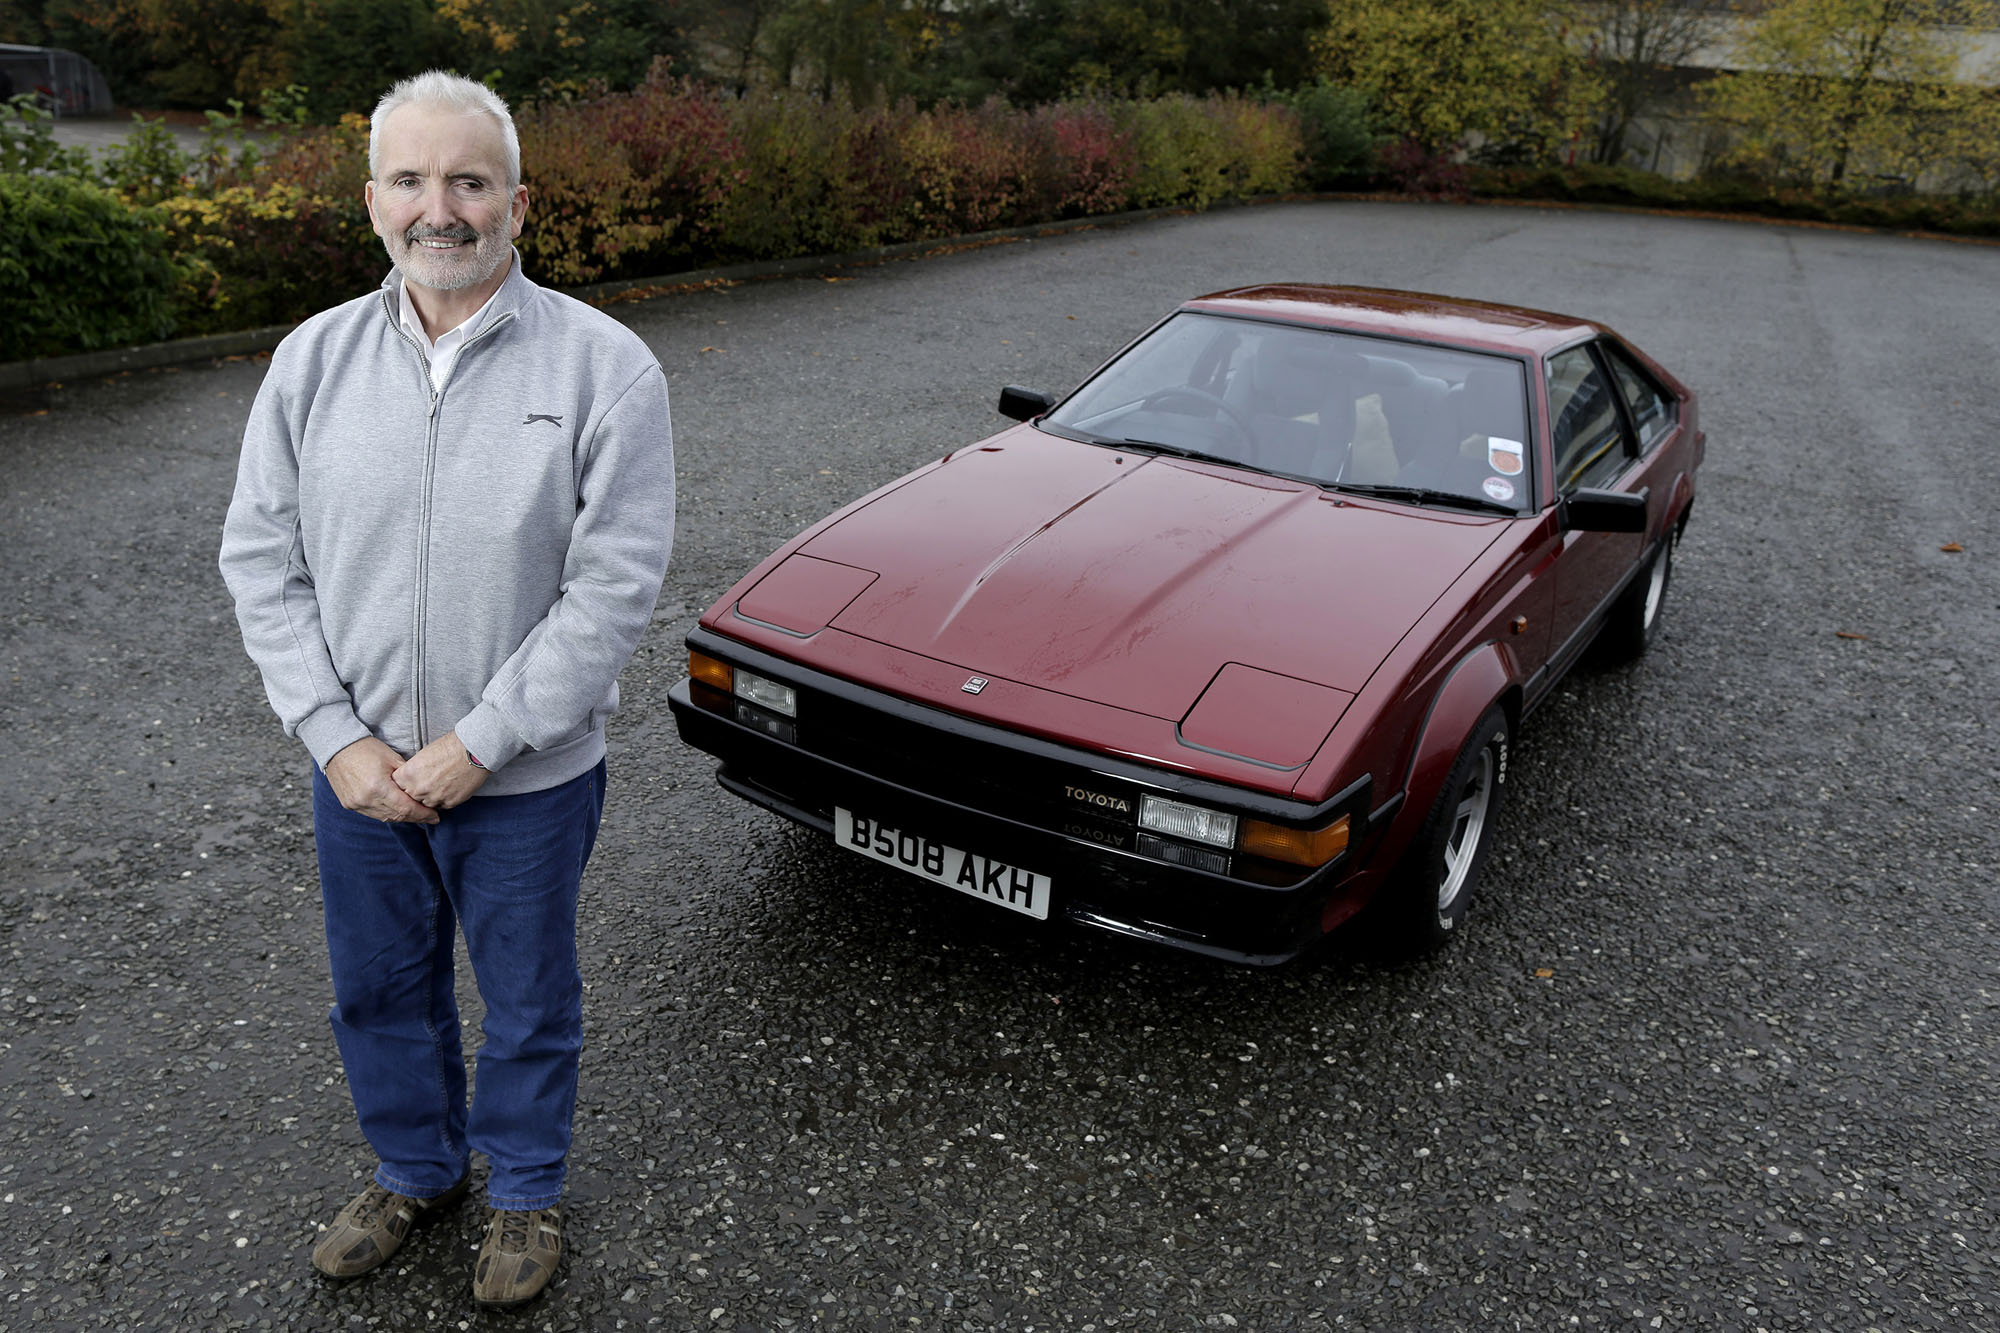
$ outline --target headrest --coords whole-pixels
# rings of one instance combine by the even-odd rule
[[[1495,364],[1478,366],[1468,371],[1462,385],[1456,392],[1459,419],[1467,434],[1476,433],[1519,439],[1524,435],[1523,393],[1521,373],[1512,367]]]
[[[1253,360],[1250,379],[1261,400],[1258,410],[1289,416],[1314,411],[1327,397],[1337,394],[1351,399],[1363,365],[1361,357],[1335,347],[1330,339],[1309,334],[1271,339]]]

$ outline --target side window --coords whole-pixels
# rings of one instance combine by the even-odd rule
[[[1676,417],[1676,404],[1622,349],[1606,341],[1601,346],[1637,428],[1641,451],[1647,448],[1673,425]]]
[[[1576,347],[1549,358],[1549,388],[1557,490],[1565,492],[1575,488],[1608,484],[1622,471],[1630,456],[1618,408],[1611,387],[1586,347]]]

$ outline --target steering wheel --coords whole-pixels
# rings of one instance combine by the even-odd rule
[[[1139,407],[1146,408],[1176,400],[1189,400],[1210,407],[1235,430],[1246,448],[1254,445],[1254,434],[1251,424],[1238,409],[1217,395],[1188,385],[1166,387],[1147,395],[1140,402]]]

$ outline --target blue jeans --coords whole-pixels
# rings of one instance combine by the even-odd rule
[[[546,791],[474,799],[442,814],[436,826],[381,822],[343,809],[323,774],[315,770],[314,823],[335,1002],[330,1016],[361,1128],[380,1162],[374,1179],[385,1188],[419,1199],[441,1195],[464,1175],[473,1149],[490,1161],[489,1204],[500,1209],[537,1209],[560,1201],[572,1128],[582,1036],[576,924],[579,881],[595,841],[604,799],[605,764],[594,770]],[[486,1012],[470,1114],[454,984],[455,927],[462,930]]]

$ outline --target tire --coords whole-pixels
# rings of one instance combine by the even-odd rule
[[[1678,537],[1678,530],[1669,530],[1652,560],[1620,597],[1608,616],[1598,641],[1600,654],[1608,665],[1634,661],[1643,656],[1656,636],[1663,617],[1667,592],[1671,582],[1673,553]]]
[[[1458,932],[1478,884],[1501,806],[1509,756],[1510,728],[1506,714],[1497,706],[1484,715],[1462,747],[1424,823],[1379,901],[1375,932],[1384,951],[1397,957],[1413,957],[1438,949]]]

